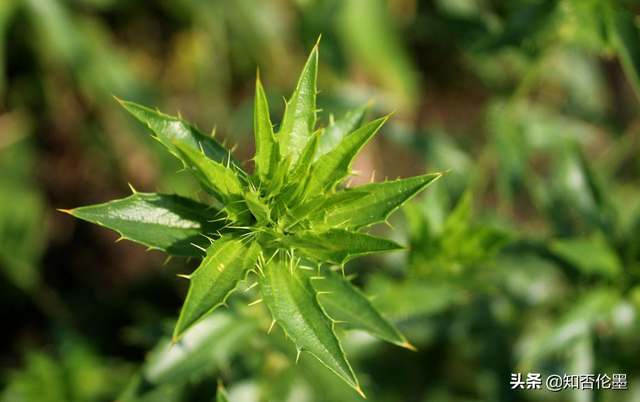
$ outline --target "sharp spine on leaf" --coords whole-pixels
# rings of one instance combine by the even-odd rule
[[[202,247],[194,243],[189,243],[193,246],[202,251],[206,253],[206,249],[205,249]]]
[[[354,179],[353,177],[350,177],[348,182],[347,182],[345,186],[348,188],[351,188],[353,183]]]
[[[212,243],[216,240],[203,233],[200,233],[200,237],[201,236],[208,240]]]
[[[263,299],[259,299],[255,301],[248,304],[248,306],[252,306],[260,303],[264,300]]]

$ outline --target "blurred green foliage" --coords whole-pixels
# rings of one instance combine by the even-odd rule
[[[296,366],[295,351],[280,330],[264,337],[271,323],[263,305],[246,307],[255,297],[250,290],[231,299],[229,312],[216,313],[193,330],[193,350],[164,349],[186,287],[174,274],[190,272],[184,261],[168,262],[125,242],[111,244],[117,237],[60,215],[53,209],[92,204],[127,195],[126,181],[143,192],[159,189],[194,197],[195,186],[133,120],[123,115],[111,94],[184,115],[206,132],[217,126],[217,136],[240,143],[236,155],[242,161],[250,157],[253,85],[258,65],[275,116],[284,109],[276,94],[289,93],[307,52],[322,32],[319,108],[336,115],[374,98],[373,117],[397,108],[389,126],[356,163],[363,178],[405,176],[454,169],[420,199],[405,207],[386,234],[411,247],[410,253],[354,261],[345,267],[378,307],[401,328],[419,352],[402,351],[355,332],[344,341],[370,401],[634,401],[640,399],[640,189],[640,53],[639,4],[630,0],[347,0],[243,0],[233,1],[3,0],[0,4],[0,245],[2,323],[0,357],[2,401],[88,401],[129,400],[198,401],[215,399],[218,378],[224,381],[231,401],[349,401],[362,399],[310,357],[302,356]],[[510,390],[510,373],[541,374],[627,373],[630,391],[582,391]]]

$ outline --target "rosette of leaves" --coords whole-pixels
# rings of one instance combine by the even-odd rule
[[[359,384],[334,331],[334,324],[339,321],[347,328],[364,330],[386,341],[411,348],[404,336],[372,306],[368,299],[341,274],[329,271],[323,278],[300,261],[341,266],[356,256],[405,250],[398,244],[360,231],[374,224],[386,221],[390,214],[442,175],[437,173],[346,188],[339,186],[351,173],[351,166],[357,154],[387,120],[388,116],[363,125],[367,106],[358,109],[316,131],[316,86],[318,54],[317,44],[310,55],[289,101],[277,134],[273,129],[266,97],[259,76],[256,83],[254,114],[255,143],[254,172],[250,173],[214,137],[205,135],[188,122],[130,102],[120,101],[122,106],[151,129],[155,137],[191,171],[203,188],[217,200],[212,206],[176,195],[135,192],[127,198],[65,211],[78,218],[115,230],[124,238],[165,252],[169,255],[203,259],[200,265],[189,277],[190,287],[173,335],[174,344],[193,326],[221,305],[240,283],[246,282],[249,272],[256,272],[262,297],[277,322],[300,351],[307,351],[361,394]]]

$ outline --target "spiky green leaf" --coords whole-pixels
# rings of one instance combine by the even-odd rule
[[[231,155],[229,150],[211,136],[206,135],[191,124],[180,118],[167,115],[132,102],[124,101],[117,99],[120,104],[130,113],[140,121],[146,124],[155,134],[157,139],[174,154],[180,158],[179,154],[176,151],[176,143],[180,143],[184,146],[196,151],[202,150],[206,156],[213,160],[226,166],[229,162],[242,170],[241,164]]]
[[[267,185],[266,194],[273,196],[277,195],[281,192],[284,185],[287,181],[287,176],[291,162],[290,157],[285,157],[279,161],[275,171],[274,176]]]
[[[290,209],[287,213],[282,216],[280,223],[283,228],[289,231],[297,225],[306,221],[310,221],[315,218],[320,220],[318,227],[325,227],[323,220],[324,213],[313,214],[320,210],[324,211],[323,207],[332,208],[334,209],[354,201],[359,198],[366,196],[366,193],[340,191],[336,193],[332,193],[316,197],[307,202],[299,204]],[[308,227],[311,222],[307,222]]]
[[[376,120],[360,128],[351,134],[347,136],[330,152],[322,156],[315,161],[311,168],[311,175],[307,193],[312,196],[318,195],[331,190],[339,183],[351,173],[351,166],[357,155],[362,148],[373,136],[387,120],[389,116],[387,116]]]
[[[325,205],[326,209],[323,213],[324,222],[317,227],[339,227],[351,230],[358,230],[376,223],[383,222],[396,210],[403,204],[423,190],[442,175],[441,172],[436,174],[427,174],[410,178],[364,185],[342,191],[330,196]],[[352,202],[337,202],[350,194],[361,194],[361,197],[353,197]]]
[[[195,257],[199,258],[203,255],[202,251],[192,244],[204,247],[209,246],[209,241],[202,234],[215,237],[221,228],[221,223],[215,221],[220,211],[186,198],[175,195],[169,195],[154,193],[136,193],[126,198],[96,205],[77,208],[66,212],[73,216],[110,229],[120,234],[122,238],[136,242],[152,248],[161,250],[172,256]]]
[[[201,320],[219,306],[223,304],[229,295],[235,290],[239,283],[245,281],[248,273],[254,269],[261,248],[257,243],[241,239],[233,235],[224,235],[219,239],[213,242],[207,250],[206,256],[199,267],[189,276],[190,284],[188,293],[174,332],[174,341],[178,339],[191,327]]]
[[[322,233],[305,232],[300,234],[285,236],[281,239],[281,243],[286,246],[293,248],[296,253],[315,262],[320,263],[328,262],[334,264],[342,265],[353,258],[364,255],[391,252],[405,250],[402,246],[393,241],[381,238],[364,233],[352,232],[340,229],[331,229]]]
[[[366,104],[346,113],[342,118],[334,121],[332,120],[326,128],[322,132],[320,136],[320,142],[318,151],[316,155],[316,159],[325,154],[331,151],[341,142],[343,138],[352,133],[362,125],[370,109],[370,104]]]
[[[231,167],[223,165],[210,159],[204,154],[187,146],[182,143],[176,142],[174,144],[178,153],[185,162],[187,167],[201,183],[209,189],[222,201],[225,206],[224,210],[232,221],[247,223],[249,220],[250,214],[249,209],[245,203],[244,198],[244,185],[238,175],[238,171]]]
[[[359,390],[358,381],[349,364],[339,341],[334,332],[334,324],[324,311],[318,302],[316,292],[312,286],[309,278],[296,267],[292,269],[286,264],[281,261],[274,260],[264,268],[264,276],[260,278],[260,282],[263,298],[275,319],[294,343],[298,351],[310,353],[353,388]]]
[[[259,77],[256,79],[256,89],[254,105],[254,129],[256,153],[254,158],[255,162],[254,174],[264,183],[273,177],[276,168],[279,160],[279,152],[278,145],[275,138],[273,127],[270,117],[267,99]]]
[[[311,282],[317,291],[325,293],[320,298],[321,304],[332,319],[341,322],[340,327],[347,329],[361,330],[388,342],[410,349],[415,349],[408,342],[402,333],[375,308],[366,296],[341,274],[330,270],[324,270],[319,277]],[[313,276],[317,273],[310,271]]]
[[[305,147],[309,139],[313,133],[316,122],[316,94],[317,90],[316,86],[318,63],[318,48],[317,44],[312,51],[305,65],[292,95],[287,104],[285,112],[281,126],[278,132],[277,139],[280,145],[280,154],[290,156],[293,163],[295,163]]]
[[[318,134],[314,134],[307,144],[296,164],[287,176],[284,198],[282,200],[287,206],[296,205],[302,196],[303,198],[304,196],[306,185],[309,179],[309,171],[318,147],[319,138]]]
[[[322,207],[326,201],[326,197],[317,197],[312,200],[308,202],[300,204],[294,207],[287,213],[283,215],[279,221],[280,224],[283,229],[288,230],[293,227],[304,219],[308,217]]]
[[[319,133],[314,133],[310,138],[299,158],[296,164],[292,170],[292,178],[297,181],[300,178],[305,178],[309,175],[309,171],[311,167],[315,155],[318,149],[319,141]]]
[[[257,191],[248,191],[244,193],[244,198],[245,202],[251,213],[254,217],[258,224],[265,224],[271,221],[271,211],[269,207],[259,194]]]

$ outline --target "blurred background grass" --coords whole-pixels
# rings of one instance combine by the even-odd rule
[[[266,337],[263,307],[245,308],[250,295],[238,295],[230,307],[234,314],[221,313],[200,330],[208,341],[199,343],[200,354],[168,366],[161,360],[162,340],[143,368],[139,366],[176,317],[187,287],[175,274],[189,272],[194,262],[165,261],[161,254],[130,243],[112,243],[118,236],[54,211],[127,196],[129,182],[138,190],[194,194],[197,186],[139,123],[122,111],[111,95],[182,116],[233,145],[240,160],[252,157],[252,111],[254,80],[258,66],[275,116],[280,116],[300,67],[321,32],[319,102],[324,122],[374,98],[373,117],[398,110],[356,163],[363,182],[375,171],[378,179],[454,169],[393,218],[394,229],[376,229],[411,246],[409,253],[353,261],[347,268],[384,313],[395,321],[420,351],[415,354],[351,332],[345,345],[370,401],[640,401],[640,157],[640,34],[638,1],[580,0],[238,0],[234,1],[2,0],[0,7],[0,303],[0,401],[110,401],[121,395],[123,400],[210,401],[214,397],[216,380],[222,378],[235,401],[347,401],[361,398],[306,355],[294,366],[295,350],[280,332]],[[628,374],[630,391],[511,391],[510,373]]]

